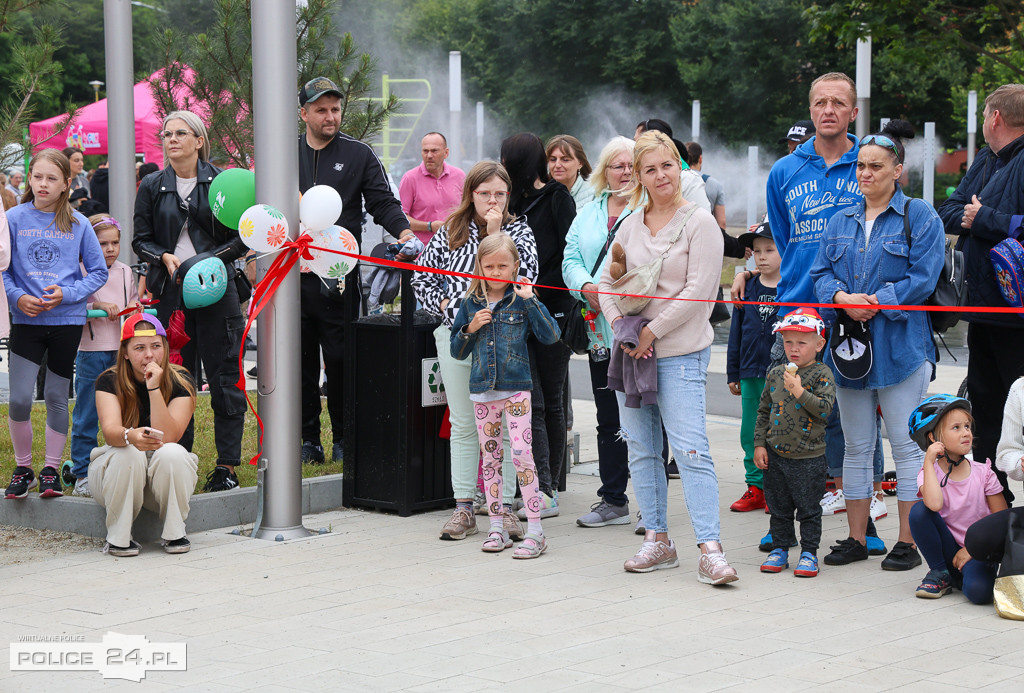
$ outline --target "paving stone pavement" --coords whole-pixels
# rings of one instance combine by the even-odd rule
[[[883,572],[877,557],[844,568],[825,567],[816,579],[760,574],[757,543],[768,527],[764,513],[730,514],[727,506],[743,492],[737,420],[711,417],[708,426],[719,476],[723,543],[741,580],[718,588],[696,582],[696,552],[678,480],[670,488],[670,526],[680,551],[680,568],[641,575],[623,572],[622,564],[640,545],[630,525],[585,530],[574,523],[593,501],[600,481],[582,464],[570,474],[559,517],[544,521],[551,548],[536,561],[481,553],[482,534],[455,543],[436,538],[447,512],[434,512],[407,518],[348,509],[304,518],[308,529],[329,528],[329,534],[281,543],[247,539],[219,530],[194,534],[192,552],[172,557],[150,543],[137,558],[120,559],[94,552],[0,568],[0,642],[6,649],[21,636],[75,634],[96,643],[108,632],[146,636],[151,643],[187,643],[187,671],[150,671],[142,683],[103,679],[98,672],[14,672],[0,667],[0,690],[394,691],[557,690],[821,690],[1020,691],[1024,685],[1021,624],[999,619],[992,608],[970,605],[959,592],[938,600],[915,599],[912,592],[925,571]],[[824,517],[824,541],[845,537],[843,517]],[[894,514],[878,523],[881,536],[891,545],[898,525]],[[579,402],[577,422],[587,418],[587,404]]]
[[[1024,688],[1023,624],[999,619],[990,606],[972,606],[957,592],[938,600],[915,599],[912,592],[926,571],[883,572],[878,557],[845,567],[824,566],[816,579],[761,574],[757,543],[768,527],[764,513],[731,514],[727,506],[744,491],[737,419],[709,416],[708,431],[719,479],[723,544],[741,579],[730,586],[712,587],[696,582],[697,551],[678,480],[670,486],[670,529],[680,551],[680,568],[642,575],[623,572],[622,564],[641,544],[628,525],[585,530],[574,523],[597,498],[593,402],[574,400],[576,431],[582,435],[581,465],[576,466],[560,499],[561,515],[543,522],[551,548],[536,561],[481,553],[482,534],[457,543],[437,540],[446,511],[406,517],[348,509],[305,517],[306,528],[329,528],[328,534],[278,544],[231,535],[230,528],[192,534],[193,551],[175,557],[148,543],[137,558],[114,558],[95,551],[0,568],[0,681],[0,691],[182,690],[193,691],[457,691],[495,690],[622,691],[644,690],[869,691],[1020,691]],[[11,672],[9,645],[26,636],[80,636],[86,643],[99,643],[108,632],[146,636],[150,642],[187,644],[187,671],[149,671],[142,683],[104,679],[99,672]],[[955,390],[965,369],[941,365],[931,392]],[[842,515],[824,518],[823,545],[847,535]],[[895,502],[889,502],[893,514],[877,523],[880,535],[891,546],[896,536]],[[715,350],[711,370],[721,369],[724,355]]]

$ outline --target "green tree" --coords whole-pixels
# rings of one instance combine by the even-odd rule
[[[1020,0],[841,0],[833,3],[810,6],[808,16],[812,22],[812,38],[819,39],[832,34],[849,43],[870,33],[874,40],[907,42],[917,50],[905,56],[919,62],[931,61],[938,52],[956,51],[1001,67],[1015,75],[1015,81],[1024,83],[1024,25]]]
[[[671,0],[646,0],[640,3],[617,0],[531,0],[425,0],[409,4],[398,16],[396,39],[436,53],[439,58],[449,50],[461,50],[464,78],[470,95],[483,100],[512,128],[528,128],[543,136],[571,130],[580,118],[580,107],[597,89],[616,87],[676,104],[690,99],[676,72],[674,49],[666,21],[676,10],[678,3]]]
[[[725,142],[756,142],[776,148],[775,142],[797,119],[808,118],[808,88],[814,78],[823,72],[849,70],[852,58],[839,52],[812,48],[805,39],[808,26],[802,15],[806,4],[800,0],[718,0],[710,12],[708,2],[696,2],[683,6],[670,22],[680,79],[701,103],[702,117]]]
[[[62,45],[59,29],[47,24],[33,25],[29,12],[45,4],[45,0],[11,0],[0,4],[0,51],[3,61],[0,65],[0,148],[10,152],[0,160],[0,166],[5,167],[15,164],[17,154],[7,150],[8,145],[21,143],[23,131],[36,115],[40,104],[47,96],[60,94],[58,84],[62,66],[53,57]],[[73,114],[73,109],[68,102],[65,112]]]
[[[165,69],[151,84],[162,114],[181,108],[195,110],[208,120],[214,157],[230,159],[237,166],[250,166],[253,147],[251,29],[250,6],[248,0],[215,0],[215,20],[207,32],[186,36],[173,29],[165,31],[163,64]],[[325,75],[335,80],[343,90],[341,130],[359,139],[368,138],[380,130],[388,118],[398,107],[398,98],[393,96],[385,105],[363,100],[369,91],[375,62],[370,55],[358,52],[350,33],[338,39],[332,18],[335,0],[311,0],[297,9],[298,82],[294,91],[281,96],[290,99],[301,84],[314,76]]]
[[[841,44],[849,46],[858,38],[870,34],[874,46],[883,48],[875,64],[890,62],[891,79],[881,87],[886,93],[897,90],[895,83],[903,75],[902,85],[912,104],[914,95],[920,97],[918,107],[931,112],[940,132],[949,140],[965,140],[967,89],[976,89],[983,95],[1004,82],[1024,82],[1024,25],[1020,0],[913,0],[842,0],[833,3],[812,5],[806,13],[811,25],[810,37],[817,43],[831,41],[826,37],[836,36]],[[915,75],[931,76],[932,80],[913,79]]]

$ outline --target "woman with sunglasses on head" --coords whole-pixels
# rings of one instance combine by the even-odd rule
[[[561,270],[567,232],[576,214],[575,202],[564,185],[549,177],[544,146],[534,133],[520,133],[504,139],[501,146],[501,158],[511,180],[509,208],[512,213],[523,218],[532,230],[537,245],[538,267],[536,295],[563,329],[570,313],[576,302],[566,289]],[[565,403],[570,349],[561,341],[544,345],[532,335],[527,341],[533,381],[532,399],[533,411],[533,450],[544,506],[541,512],[541,519],[558,516],[557,488],[566,454],[567,431]],[[526,519],[526,509],[519,508],[519,519]]]
[[[935,210],[923,200],[907,198],[900,187],[905,151],[902,139],[914,136],[913,127],[906,121],[892,120],[880,132],[861,139],[855,173],[864,200],[835,214],[827,224],[810,274],[819,302],[831,304],[849,304],[849,308],[821,310],[833,333],[832,348],[826,351],[826,362],[837,373],[837,396],[846,448],[842,475],[850,537],[839,542],[823,560],[827,565],[844,565],[867,558],[866,532],[873,492],[873,459],[877,433],[877,408],[889,425],[887,429],[897,476],[900,527],[898,541],[881,564],[884,570],[910,570],[922,563],[909,527],[909,513],[917,498],[916,476],[922,465],[922,454],[903,423],[923,398],[932,379],[937,356],[927,312],[892,309],[878,310],[870,305],[922,305],[934,289],[943,265],[944,231]],[[858,323],[871,333],[858,335]],[[870,342],[870,353],[859,347]],[[852,342],[843,335],[851,335],[858,341]]]
[[[468,277],[437,274],[433,272],[415,272],[412,282],[418,300],[425,309],[442,317],[442,322],[434,331],[440,369],[447,397],[450,416],[451,477],[456,509],[440,530],[440,540],[461,540],[478,532],[473,505],[481,457],[475,415],[475,404],[470,398],[470,381],[473,359],[459,360],[451,357],[451,330],[471,282]],[[515,244],[519,255],[518,279],[533,283],[537,275],[537,250],[532,231],[526,223],[509,212],[509,191],[513,185],[504,167],[496,162],[484,160],[478,163],[467,173],[459,205],[432,237],[418,260],[418,264],[426,268],[472,274],[480,242],[491,234],[506,233]],[[511,508],[516,486],[516,476],[507,444],[502,465],[503,528],[513,539],[522,540],[525,533]]]
[[[576,520],[582,527],[598,527],[630,523],[630,515],[626,490],[629,477],[626,442],[620,438],[618,404],[614,392],[607,389],[608,353],[612,346],[612,330],[601,310],[597,282],[610,257],[608,252],[611,242],[621,223],[632,211],[627,205],[633,174],[633,140],[617,135],[601,151],[591,182],[596,199],[580,209],[567,234],[562,269],[565,284],[596,314],[595,327],[601,338],[601,344],[594,344],[588,357],[597,416],[597,441],[601,486],[598,490],[599,501],[593,505],[590,512]]]
[[[139,258],[149,264],[145,288],[161,302],[157,305],[159,321],[168,325],[171,314],[179,307],[184,311],[186,333],[191,339],[181,350],[183,365],[195,374],[200,361],[210,387],[217,457],[216,467],[208,476],[204,491],[220,491],[237,487],[238,483],[234,470],[239,463],[246,404],[244,395],[235,385],[239,377],[238,358],[244,319],[240,311],[240,298],[233,279],[236,273],[233,262],[248,251],[237,231],[225,226],[213,216],[209,198],[210,183],[221,170],[209,163],[210,146],[205,125],[197,115],[189,111],[175,111],[165,116],[159,136],[162,140],[166,165],[164,169],[146,176],[139,186],[135,207],[133,248]],[[228,277],[224,294],[217,302],[204,308],[186,309],[180,303],[180,276],[174,276],[181,264],[201,254],[211,254],[225,263]],[[178,442],[190,451],[194,433],[191,423]]]

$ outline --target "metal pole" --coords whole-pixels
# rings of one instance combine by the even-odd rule
[[[692,104],[691,131],[691,141],[697,141],[700,136],[700,127],[701,105],[700,100],[694,100]]]
[[[382,137],[382,155],[381,157],[389,168],[393,159],[391,156],[391,124],[389,118],[385,123],[381,133]],[[382,106],[387,105],[389,98],[389,74],[385,72],[382,76],[382,98],[381,102]]]
[[[461,53],[457,51],[449,51],[449,98],[450,120],[450,158],[454,166],[462,168],[461,111],[462,94],[461,89]]]
[[[871,37],[869,35],[857,41],[856,64],[856,83],[858,115],[855,124],[856,135],[859,139],[869,134],[870,124],[871,61]]]
[[[476,161],[481,161],[483,157],[484,123],[484,106],[482,102],[478,101],[476,105]]]
[[[925,147],[923,169],[923,199],[930,204],[934,204],[934,182],[936,159],[936,134],[934,122],[926,122],[924,141]]]
[[[136,152],[133,91],[134,81],[131,3],[127,0],[104,0],[104,34],[107,90],[108,129],[109,203],[111,215],[119,221],[124,232],[121,241],[119,259],[128,265],[135,261],[131,243],[133,235],[132,224],[136,189],[135,156]]]
[[[299,268],[295,266],[258,319],[258,397],[260,414],[267,423],[258,473],[259,515],[252,536],[259,539],[282,540],[310,535],[302,525],[301,500],[301,465],[299,457],[300,424],[299,303]],[[279,209],[289,222],[293,238],[297,236],[299,216],[295,183],[298,179],[297,124],[295,94],[297,90],[296,22],[294,5],[278,0],[253,0],[252,9],[253,102],[255,160],[257,164],[256,199]],[[258,261],[258,274],[263,277],[274,257],[266,257]]]
[[[746,226],[748,229],[757,222],[756,218],[758,195],[758,190],[763,189],[763,185],[758,187],[757,182],[758,158],[758,146],[748,146],[748,163],[747,186],[747,203]]]
[[[977,113],[977,92],[971,89],[968,94],[967,119],[967,169],[969,169],[973,163],[976,151]]]

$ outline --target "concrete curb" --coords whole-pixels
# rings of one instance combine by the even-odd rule
[[[45,500],[33,493],[23,500],[0,500],[0,524],[58,531],[66,531],[88,536],[102,538],[106,536],[105,511],[94,499],[68,496]],[[199,494],[192,497],[186,526],[188,534],[217,528],[247,525],[254,521],[257,507],[257,490],[255,486],[214,493]],[[342,507],[342,474],[302,479],[302,515],[336,510]],[[133,538],[140,542],[159,541],[162,524],[156,514],[144,507],[133,525]]]

